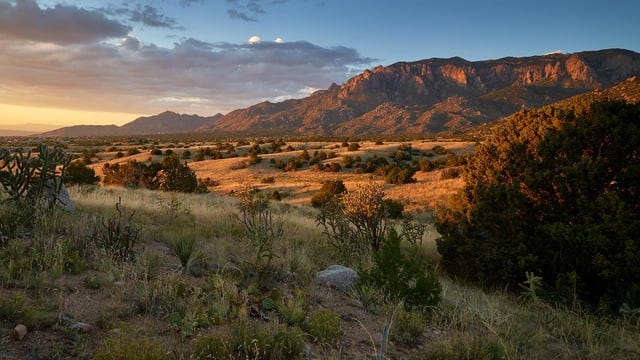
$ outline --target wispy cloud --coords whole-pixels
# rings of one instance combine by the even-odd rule
[[[227,11],[230,18],[236,20],[241,20],[249,22],[257,22],[259,16],[268,13],[265,9],[265,5],[279,5],[288,2],[288,0],[225,0],[230,7]]]
[[[78,7],[59,4],[51,8],[42,8],[33,0],[20,0],[13,3],[5,1],[0,1],[0,34],[4,38],[63,44],[71,44],[88,43],[110,38],[125,36],[130,31],[129,27],[122,23],[108,18],[100,11],[83,9]]]
[[[103,13],[112,17],[115,17],[125,22],[136,23],[151,27],[184,30],[184,27],[178,24],[176,19],[163,13],[161,8],[155,7],[149,4],[125,4],[118,6],[112,4],[98,10]]]
[[[173,18],[168,16],[161,13],[159,9],[154,7],[150,5],[142,5],[138,4],[134,9],[130,10],[130,15],[129,20],[133,22],[137,22],[152,27],[163,27],[173,29],[185,29],[182,27],[177,25],[177,21]]]

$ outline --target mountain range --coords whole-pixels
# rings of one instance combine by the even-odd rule
[[[482,61],[470,61],[457,57],[447,59],[435,58],[413,62],[401,62],[388,66],[379,66],[353,77],[341,85],[332,84],[328,89],[318,91],[305,98],[288,100],[278,103],[264,102],[223,115],[204,117],[166,112],[153,116],[141,118],[122,126],[75,126],[44,133],[50,136],[82,136],[150,134],[177,132],[263,132],[310,135],[430,134],[447,131],[460,131],[497,120],[523,108],[538,107],[560,101],[589,91],[606,89],[634,76],[640,76],[640,54],[621,48],[566,54],[552,54],[520,58],[512,57]]]

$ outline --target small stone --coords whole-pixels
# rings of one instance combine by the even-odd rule
[[[126,284],[122,281],[117,281],[113,283],[115,285],[113,286],[117,286],[120,287],[125,285]]]
[[[88,332],[92,331],[93,327],[92,325],[86,323],[80,322],[75,322],[71,327],[71,328],[76,329],[84,333],[88,333]]]
[[[14,338],[20,341],[21,340],[27,335],[28,331],[26,326],[22,324],[17,324],[13,330],[13,332]]]
[[[358,273],[354,270],[350,268],[339,265],[332,265],[324,270],[317,273],[316,276],[317,281],[322,283],[336,288],[343,291],[347,292],[353,289],[354,284],[358,277]]]

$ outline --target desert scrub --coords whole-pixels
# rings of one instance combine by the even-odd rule
[[[394,229],[390,229],[379,250],[373,254],[374,264],[371,269],[364,269],[360,271],[359,284],[368,284],[377,287],[393,300],[403,301],[406,307],[424,310],[433,309],[438,303],[440,299],[441,287],[435,273],[429,269],[427,264],[420,262],[414,253],[405,255],[400,245],[401,238]]]
[[[401,343],[407,345],[415,345],[420,341],[427,329],[425,321],[422,315],[416,312],[400,311],[395,318],[391,328],[391,339],[395,342]]]
[[[198,241],[194,230],[187,228],[180,228],[173,231],[169,231],[162,234],[170,250],[180,261],[182,271],[195,275],[203,275],[207,266],[207,261],[206,254],[198,248]]]
[[[99,360],[130,360],[134,359],[147,360],[171,360],[170,353],[166,351],[160,341],[144,337],[140,337],[133,333],[123,333],[105,339],[98,347],[94,354],[94,359]]]
[[[239,200],[239,207],[240,213],[239,220],[245,228],[248,241],[254,252],[253,270],[260,280],[265,276],[265,272],[270,268],[272,259],[276,256],[273,250],[275,243],[279,243],[284,238],[284,218],[280,215],[274,214],[270,207],[269,200],[256,196],[256,193],[251,186],[246,185],[235,191],[235,195]]]
[[[338,314],[329,310],[319,310],[311,313],[305,327],[306,330],[313,339],[318,342],[324,344],[334,344],[341,334],[341,320]]]
[[[303,358],[305,346],[303,339],[304,335],[297,327],[289,327],[279,324],[250,321],[240,321],[232,325],[230,331],[224,333],[199,336],[194,341],[194,352],[193,356],[197,359],[268,359],[279,360]]]
[[[130,212],[127,216],[122,209],[122,201],[120,197],[115,206],[118,215],[114,217],[104,217],[95,220],[94,226],[88,236],[89,240],[94,244],[105,249],[112,256],[116,259],[126,261],[135,259],[135,251],[133,248],[138,239],[141,227],[133,222],[133,218],[135,211]]]

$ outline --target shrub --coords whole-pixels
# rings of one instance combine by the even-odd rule
[[[230,333],[201,336],[194,341],[195,358],[202,359],[235,359],[240,358],[245,359],[302,359],[305,347],[302,333],[298,328],[248,321],[241,321],[233,325]]]
[[[410,167],[403,167],[395,166],[388,170],[385,176],[385,183],[390,184],[396,184],[398,185],[410,183],[417,181],[413,177],[415,173],[414,169]]]
[[[141,228],[133,223],[132,218],[136,212],[131,212],[128,216],[123,214],[121,207],[121,198],[115,206],[118,213],[117,217],[105,218],[100,219],[93,227],[89,236],[90,241],[105,249],[110,254],[115,258],[121,260],[132,260],[135,256],[134,246],[137,241]]]
[[[320,191],[312,196],[311,201],[312,206],[317,208],[321,207],[326,204],[337,196],[344,193],[346,189],[342,180],[327,180],[323,182]]]
[[[372,269],[360,271],[359,283],[374,285],[386,293],[392,299],[404,301],[406,307],[427,310],[434,307],[439,303],[441,288],[435,273],[427,268],[426,264],[421,263],[415,254],[404,255],[400,246],[401,238],[392,227],[384,239],[379,250],[374,253],[374,265]]]
[[[169,353],[165,351],[161,342],[129,333],[116,335],[106,339],[99,345],[94,355],[95,360],[126,360],[133,359],[156,360],[172,359]]]
[[[64,180],[66,185],[94,185],[98,183],[100,179],[92,168],[87,167],[85,163],[81,162],[73,162],[66,167],[64,174]]]
[[[594,103],[585,113],[547,108],[520,112],[507,119],[488,141],[478,146],[464,174],[466,184],[457,206],[438,213],[437,227],[442,236],[438,241],[438,249],[442,256],[442,265],[452,274],[487,284],[510,284],[514,290],[528,272],[542,277],[544,286],[555,299],[572,301],[575,295],[588,304],[614,310],[624,303],[633,307],[640,306],[640,258],[634,255],[640,251],[640,199],[638,190],[640,186],[640,104],[630,105],[619,102]]]
[[[391,329],[391,339],[395,342],[401,343],[407,345],[417,345],[427,329],[423,316],[421,314],[413,312],[402,311],[397,314]]]
[[[348,147],[348,151],[356,151],[360,149],[360,147],[359,143],[355,142],[351,143],[350,143]]]
[[[461,174],[460,169],[458,168],[447,168],[442,171],[440,179],[442,180],[458,178]]]
[[[270,266],[271,261],[275,255],[273,248],[274,244],[282,239],[284,235],[283,229],[284,221],[281,217],[275,215],[270,208],[269,201],[261,197],[257,197],[255,191],[247,185],[235,191],[235,195],[239,200],[239,207],[240,213],[239,220],[245,228],[248,242],[255,252],[255,258],[253,262],[253,271],[257,274],[260,280],[264,276],[265,272]]]
[[[384,193],[383,187],[372,182],[364,186],[360,186],[354,190],[345,193],[341,199],[332,199],[324,204],[316,218],[317,224],[323,227],[323,232],[329,239],[330,244],[334,247],[342,262],[348,265],[369,249],[376,251],[379,247],[380,242],[389,224],[387,208],[383,199]]]
[[[191,157],[191,151],[189,150],[184,150],[181,155],[181,158],[184,159],[190,159]]]
[[[314,341],[324,344],[334,344],[338,339],[341,334],[341,320],[338,314],[329,310],[320,310],[313,312],[309,315],[309,319],[305,327],[308,333],[313,337]]]
[[[155,156],[162,155],[162,151],[159,149],[154,149],[149,153],[152,155],[157,155]]]

